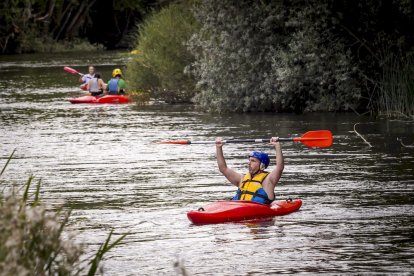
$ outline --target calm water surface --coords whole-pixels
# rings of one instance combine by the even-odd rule
[[[70,227],[80,232],[79,239],[95,250],[113,228],[116,234],[130,233],[123,244],[113,249],[104,261],[105,275],[175,275],[174,263],[179,260],[190,275],[265,275],[301,273],[356,274],[413,274],[414,267],[414,149],[401,147],[398,137],[408,144],[414,141],[414,124],[400,121],[382,121],[350,114],[250,114],[214,115],[197,112],[190,106],[168,106],[159,104],[143,107],[132,105],[71,105],[66,98],[80,94],[76,76],[63,71],[63,66],[69,66],[86,73],[86,65],[90,63],[97,65],[105,80],[109,79],[111,70],[127,61],[117,53],[87,54],[26,55],[0,57],[0,157],[5,158],[17,147],[16,155],[4,177],[12,182],[23,183],[31,173],[43,181],[42,198],[52,204],[63,202],[74,209]],[[213,201],[232,196],[235,190],[217,170],[214,145],[171,146],[154,144],[154,141],[174,139],[212,140],[216,137],[233,138],[292,137],[317,129],[330,129],[334,134],[334,145],[327,149],[309,149],[300,144],[282,144],[285,160],[285,172],[276,190],[278,198],[301,198],[304,203],[299,212],[257,223],[247,222],[200,226],[194,226],[186,219],[186,212]],[[245,145],[224,145],[224,152],[230,166],[240,172],[246,171],[248,153],[254,149],[268,151],[274,159],[274,153],[267,144]],[[375,147],[370,148],[352,131],[356,122],[362,123],[356,127]]]

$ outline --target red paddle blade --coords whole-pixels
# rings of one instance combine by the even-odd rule
[[[79,72],[72,68],[68,67],[64,67],[63,69],[68,72],[74,74],[79,74]]]
[[[173,144],[182,145],[191,144],[191,141],[187,140],[179,140],[177,141],[167,141],[157,143],[159,144]]]
[[[293,138],[293,141],[300,142],[309,147],[316,147],[323,148],[332,146],[333,140],[331,131],[327,130],[319,130],[317,131],[311,131],[307,132],[301,137],[297,138]]]

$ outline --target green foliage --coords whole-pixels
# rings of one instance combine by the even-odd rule
[[[356,108],[361,95],[356,79],[358,71],[352,61],[351,52],[347,51],[342,40],[336,37],[330,32],[336,28],[335,21],[331,21],[332,17],[327,5],[319,4],[304,6],[289,17],[287,24],[294,24],[294,30],[288,39],[288,45],[277,54],[273,59],[271,78],[276,81],[276,92],[273,97],[273,102],[284,110],[299,112],[316,111],[342,111]]]
[[[66,231],[64,239],[62,235],[71,213],[60,208],[55,211],[50,211],[39,199],[41,181],[38,181],[34,194],[29,193],[34,177],[30,176],[21,195],[13,189],[8,192],[3,191],[0,195],[0,275],[74,275],[83,274],[88,268],[88,275],[95,275],[102,259],[109,250],[120,243],[127,234],[122,235],[115,241],[110,243],[112,231],[104,243],[90,262],[90,268],[83,267],[81,258],[84,253],[83,245],[73,242],[74,235]],[[14,150],[2,170],[0,176],[2,175],[13,156]]]
[[[60,52],[83,51],[103,51],[104,49],[103,45],[97,44],[92,44],[85,40],[78,39],[74,39],[69,41],[56,41],[48,37],[33,37],[26,40],[22,40],[20,46],[20,51],[25,53],[32,52],[48,53],[49,52]]]
[[[329,31],[329,15],[325,6],[317,1],[297,1],[293,4],[276,1],[257,1],[253,3],[240,1],[203,1],[195,11],[196,17],[202,25],[200,32],[192,37],[189,46],[196,58],[192,71],[198,81],[197,86],[201,92],[195,99],[202,108],[213,112],[286,111],[314,111],[345,110],[359,98],[359,91],[351,77],[352,69],[349,57],[341,40],[335,38]]]
[[[3,53],[48,52],[59,51],[67,51],[73,48],[80,49],[85,49],[85,41],[81,41],[62,35],[65,34],[76,33],[80,26],[77,22],[84,12],[85,5],[95,2],[90,0],[83,1],[81,6],[78,1],[45,1],[33,0],[29,1],[23,0],[5,0],[0,5],[0,17],[3,21],[0,28],[0,51]],[[88,50],[96,49],[96,47],[87,43]],[[63,37],[67,41],[62,41]]]
[[[201,92],[195,97],[196,102],[206,109],[214,112],[264,110],[268,109],[269,96],[272,91],[263,83],[266,78],[265,73],[271,70],[271,59],[277,50],[274,46],[280,38],[283,42],[283,33],[279,32],[283,23],[276,13],[272,15],[272,11],[277,9],[277,4],[266,5],[256,0],[254,3],[231,1],[231,4],[218,1],[203,1],[194,11],[202,26],[200,32],[192,37],[189,43],[189,47],[195,55],[196,60],[193,64],[192,73],[196,76],[198,88]],[[260,85],[262,89],[258,89]]]
[[[150,91],[152,96],[169,102],[188,102],[194,94],[194,81],[192,77],[184,73],[185,67],[193,62],[193,57],[188,51],[185,44],[191,35],[199,29],[198,25],[189,9],[192,1],[180,1],[169,5],[156,13],[147,18],[140,28],[136,47],[132,59],[127,66],[126,76],[132,90]]]

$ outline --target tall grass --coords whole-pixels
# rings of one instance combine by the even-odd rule
[[[388,117],[402,117],[414,120],[414,59],[413,55],[403,56],[390,51],[382,57],[383,63],[382,75],[376,86],[376,95],[375,99],[372,103],[371,108],[375,113]]]
[[[34,192],[30,193],[34,177],[30,176],[22,189],[11,188],[7,191],[4,186],[0,194],[0,275],[95,275],[105,254],[124,239],[126,234],[122,235],[111,244],[112,231],[93,258],[88,263],[82,262],[82,257],[85,253],[84,245],[74,242],[76,236],[72,233],[65,231],[65,239],[63,235],[65,227],[69,220],[71,212],[60,208],[50,211],[47,205],[41,202],[40,197],[41,180],[37,181]],[[0,173],[1,177],[16,151],[13,151]]]

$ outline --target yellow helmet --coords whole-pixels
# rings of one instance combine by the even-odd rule
[[[117,68],[113,70],[112,73],[112,77],[116,77],[118,75],[122,75],[122,71],[119,69]]]

